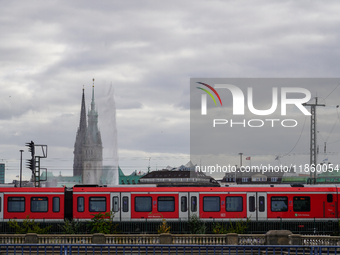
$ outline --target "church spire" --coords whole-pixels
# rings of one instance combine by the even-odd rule
[[[91,111],[94,111],[95,109],[94,94],[94,83],[95,79],[93,78],[92,94],[91,109]]]
[[[84,86],[83,84],[82,98],[81,109],[80,120],[79,129],[84,130],[86,130],[86,114],[85,99],[84,90]]]
[[[81,176],[83,171],[83,157],[82,153],[83,143],[84,143],[87,131],[86,109],[85,102],[84,85],[83,87],[81,104],[80,121],[79,126],[77,132],[76,139],[74,147],[74,154],[73,175],[75,176]]]

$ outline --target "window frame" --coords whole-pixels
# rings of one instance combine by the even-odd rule
[[[99,196],[90,196],[89,199],[89,207],[88,205],[89,212],[106,212],[107,208],[107,201],[106,197],[102,196],[98,197]],[[93,202],[94,201],[105,201],[104,205],[105,209],[103,210],[92,210],[94,209],[90,206],[93,206],[91,202]],[[90,199],[96,199],[94,200],[90,201],[92,200]],[[99,200],[99,199],[103,199],[104,200]]]
[[[26,201],[25,197],[18,197],[14,196],[16,197],[8,197],[7,200],[7,212],[25,212],[26,210]],[[11,211],[9,210],[10,208],[9,204],[12,203],[14,203],[9,201],[19,201],[24,204],[23,209],[25,210],[21,211],[13,211],[13,210]],[[10,200],[14,198],[22,198],[19,200]]]
[[[289,203],[288,196],[272,196],[271,199],[271,205],[270,203],[271,207],[270,205],[271,212],[288,212],[288,205]],[[288,202],[286,204],[286,210],[282,210],[278,211],[273,210],[273,203],[275,200],[274,201],[273,200],[273,198],[285,198],[285,200],[277,200],[275,201],[284,201]]]
[[[203,211],[206,212],[220,212],[221,210],[221,200],[220,196],[203,196]],[[218,210],[206,210],[205,205],[205,198],[218,198]]]
[[[79,196],[78,198],[77,196],[77,212],[84,212],[85,210],[85,198],[83,196]],[[79,207],[80,203],[80,200],[82,200],[82,209],[81,211]]]
[[[187,212],[188,208],[188,205],[187,200],[188,200],[186,196],[182,196],[181,199],[181,212]]]
[[[225,201],[225,208],[226,212],[242,212],[243,210],[243,197],[241,196],[226,196]],[[228,204],[227,199],[229,198],[241,198],[241,210],[228,210]]]
[[[53,197],[52,200],[52,211],[56,213],[60,212],[60,197]],[[57,199],[58,200],[57,204],[58,210],[55,210],[55,204],[56,206],[55,200]]]
[[[112,211],[114,212],[118,212],[119,210],[119,197],[117,196],[113,196],[112,199]],[[117,204],[115,204],[115,200],[117,200]]]
[[[191,196],[190,206],[191,212],[197,212],[197,196]]]
[[[44,213],[48,212],[48,197],[31,197],[30,202],[30,212],[37,213]],[[46,209],[47,210],[37,210],[33,211],[33,205],[32,203],[37,201],[41,201],[40,200],[32,200],[35,199],[45,199],[47,200],[42,200],[42,201],[46,201],[47,204]]]
[[[134,200],[135,200],[134,202],[134,206],[135,212],[152,212],[152,197],[150,196],[136,196]],[[150,200],[149,202],[148,200],[150,210],[136,210],[137,208],[137,202],[136,200],[140,198],[146,199],[144,198],[146,198]]]
[[[293,211],[296,212],[310,212],[311,210],[311,197],[309,196],[294,196],[293,199]],[[295,200],[296,201],[297,201],[296,198],[304,198],[304,199],[308,198],[308,203],[309,209],[307,210],[296,210]],[[301,201],[301,200],[302,199],[298,200]]]
[[[125,212],[129,212],[129,197],[127,196],[123,196],[122,199],[123,207],[122,205],[123,209],[122,207],[123,210],[121,211]],[[126,201],[126,204],[123,203]]]
[[[158,196],[157,199],[157,211],[160,212],[175,212],[176,208],[175,201],[175,197],[173,196]],[[171,198],[174,200],[165,200],[163,201],[168,201],[172,202],[172,204],[173,210],[169,211],[170,210],[159,210],[160,198]]]

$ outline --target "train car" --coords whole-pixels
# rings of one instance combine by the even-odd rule
[[[39,221],[63,221],[65,216],[64,211],[64,188],[17,188],[14,187],[10,188],[0,188],[0,221],[7,221],[10,219],[14,219],[18,221],[21,221],[27,218]]]
[[[173,221],[187,221],[192,215],[196,215],[205,221],[222,221],[237,220],[243,218],[248,218],[252,221],[276,221],[280,219],[290,221],[301,221],[326,220],[337,221],[339,217],[339,188],[335,186],[308,185],[299,187],[284,185],[217,187],[172,187],[136,186],[100,187],[76,186],[72,189],[60,188],[0,188],[0,220],[6,221],[10,219],[24,220],[27,216],[31,219],[47,221],[60,221],[66,218],[70,219],[89,220],[98,213],[114,212],[114,221],[131,221],[160,220],[164,218]]]
[[[256,221],[261,220],[267,221],[280,219],[292,221],[297,220],[313,220],[323,219],[335,220],[339,219],[338,196],[338,186],[310,186],[292,187],[287,185],[261,186],[212,187],[142,187],[138,186],[128,187],[73,187],[73,218],[77,219],[86,220],[93,218],[93,214],[101,212],[105,213],[111,210],[115,213],[114,221],[137,221],[142,219],[157,220],[164,218],[171,220],[188,220],[190,216],[195,214],[203,220],[234,220],[242,218],[249,218]]]

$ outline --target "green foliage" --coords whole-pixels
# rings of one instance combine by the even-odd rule
[[[240,219],[235,222],[234,223],[230,221],[229,227],[227,233],[234,233],[241,234],[245,234],[247,229],[248,229],[250,221],[250,218],[247,218],[245,221],[241,219]]]
[[[80,228],[81,226],[81,222],[78,220],[73,220],[75,219],[70,220],[66,219],[65,220],[63,225],[58,224],[58,226],[62,229],[64,234],[75,234],[79,233]]]
[[[114,216],[114,213],[112,211],[108,212],[95,214],[90,214],[94,216],[91,220],[88,225],[90,227],[92,235],[94,233],[99,233],[110,234],[117,233],[117,230],[118,224],[114,224],[113,220]]]
[[[36,233],[39,234],[47,234],[51,228],[53,226],[44,227],[46,228],[41,228],[38,223],[35,222],[34,219],[29,220],[29,215],[27,215],[26,219],[23,220],[22,224],[20,224],[15,220],[10,219],[8,223],[11,228],[15,229],[16,234]]]
[[[192,214],[189,218],[188,224],[190,231],[191,234],[205,234],[206,232],[206,227],[205,223],[201,221],[199,217],[195,214],[193,216]]]
[[[246,233],[247,228],[248,229],[250,221],[250,218],[247,218],[247,220],[240,219],[234,222],[233,223],[230,219],[229,222],[229,224],[225,223],[214,223],[213,226],[213,233],[216,234],[222,234],[233,233],[242,234]]]
[[[158,234],[166,233],[170,233],[170,227],[167,223],[165,219],[163,217],[162,222],[163,223],[159,226],[158,230]]]
[[[228,229],[226,225],[225,227],[225,224],[221,223],[222,224],[218,223],[214,223],[213,226],[213,233],[216,234],[226,234],[228,233]]]

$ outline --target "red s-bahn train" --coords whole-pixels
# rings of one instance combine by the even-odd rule
[[[188,220],[190,216],[195,214],[203,220],[237,220],[241,218],[250,218],[250,220],[267,221],[280,219],[289,221],[314,220],[339,220],[339,187],[335,185],[331,186],[308,185],[293,187],[287,185],[255,186],[242,186],[229,187],[157,187],[137,186],[95,187],[76,186],[71,189],[63,188],[0,188],[0,220],[5,221],[10,219],[23,220],[29,215],[30,219],[49,221],[61,221],[66,218],[84,220],[90,220],[95,213],[114,211],[114,221],[122,221],[159,220],[163,218],[170,220]]]

